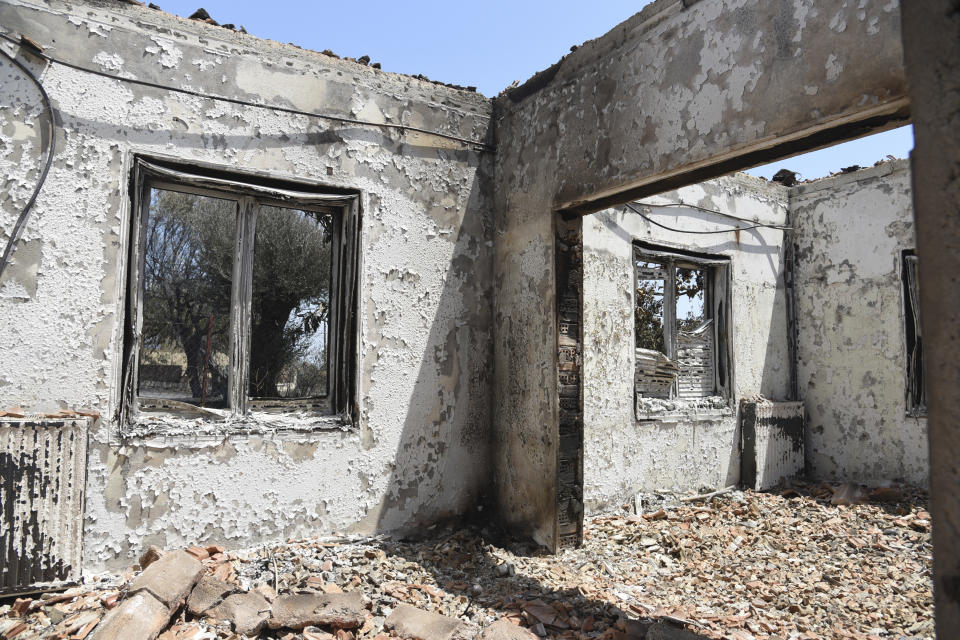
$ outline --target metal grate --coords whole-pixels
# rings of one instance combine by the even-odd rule
[[[90,421],[81,419],[24,420],[0,420],[0,593],[13,593],[30,590],[38,584],[70,581],[78,577],[80,571],[82,527],[88,429]]]

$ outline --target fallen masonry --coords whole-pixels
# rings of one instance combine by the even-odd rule
[[[933,638],[930,521],[923,492],[897,486],[873,488],[803,484],[778,493],[727,491],[693,500],[667,496],[647,496],[647,512],[636,514],[630,504],[621,512],[588,520],[583,547],[552,556],[524,544],[492,544],[497,532],[481,527],[433,531],[423,540],[348,537],[303,540],[233,552],[214,547],[151,554],[149,567],[121,576],[107,576],[65,591],[0,604],[0,638],[125,639],[197,640],[254,637],[294,640],[536,640],[543,637],[570,640],[798,639],[831,637],[860,639]]]

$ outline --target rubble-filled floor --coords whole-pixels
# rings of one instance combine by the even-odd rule
[[[923,493],[898,488],[876,489],[865,504],[831,505],[835,492],[827,485],[814,485],[777,494],[735,491],[709,499],[654,506],[641,516],[626,513],[587,520],[583,547],[552,556],[513,544],[510,549],[485,542],[484,530],[433,531],[428,539],[414,542],[379,539],[304,540],[238,552],[192,548],[208,572],[244,591],[258,590],[270,602],[278,594],[362,592],[369,608],[361,627],[349,630],[309,626],[301,630],[267,629],[259,633],[263,638],[361,640],[409,636],[387,618],[402,603],[471,623],[462,628],[478,630],[503,617],[540,636],[568,639],[631,640],[647,636],[647,620],[658,620],[657,638],[906,638],[933,638],[930,522]],[[122,577],[0,606],[0,637],[4,638],[84,638],[124,594]],[[162,640],[238,638],[228,622],[192,616],[180,608]]]

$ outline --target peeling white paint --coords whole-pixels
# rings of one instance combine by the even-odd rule
[[[338,529],[391,529],[463,513],[489,485],[490,439],[497,453],[497,486],[505,512],[514,508],[546,538],[556,465],[555,209],[580,199],[607,195],[726,154],[848,117],[850,104],[875,105],[902,96],[899,37],[887,37],[900,18],[861,6],[870,39],[837,38],[856,10],[821,16],[815,0],[795,0],[790,6],[753,0],[714,0],[679,10],[676,2],[658,2],[605,37],[578,48],[540,88],[521,98],[503,97],[493,221],[493,160],[454,141],[237,105],[128,85],[54,65],[43,78],[63,119],[55,162],[23,241],[38,243],[42,263],[15,266],[0,298],[0,338],[1,402],[38,409],[84,406],[102,411],[91,442],[86,531],[87,566],[124,566],[148,543],[170,546],[209,541],[240,545]],[[363,210],[358,386],[360,421],[353,430],[254,423],[249,432],[215,433],[183,421],[121,440],[115,421],[121,366],[129,204],[129,168],[136,153],[358,191]],[[484,98],[132,6],[83,3],[88,19],[63,18],[76,2],[0,3],[0,23],[57,34],[78,56],[117,73],[259,102],[405,124],[477,139],[487,136],[493,108]],[[690,246],[621,214],[602,214],[586,222],[586,234],[609,233],[592,225],[610,221],[628,236],[589,246],[585,274],[605,294],[583,321],[593,327],[586,346],[611,352],[586,363],[607,377],[587,378],[591,438],[619,430],[615,443],[587,444],[587,498],[595,508],[646,482],[676,488],[729,483],[737,471],[735,416],[723,412],[696,418],[687,413],[640,424],[633,419],[632,394],[609,396],[632,371],[632,325],[622,251],[632,237]],[[784,395],[788,380],[780,231],[765,230],[692,243],[733,257],[735,394]],[[13,97],[0,112],[0,166],[11,184],[0,201],[0,223],[7,229],[37,175],[40,148],[36,91],[1,65],[2,90]],[[777,187],[756,191],[731,178],[665,195],[759,219],[783,219],[785,208]],[[846,76],[883,67],[876,91],[861,95]],[[673,226],[708,224],[694,209],[663,216]],[[883,336],[846,328],[858,348],[882,346]],[[775,99],[784,85],[805,90],[787,104]],[[820,113],[820,99],[843,105],[843,112]],[[110,32],[112,49],[105,56],[99,37]],[[836,264],[837,286],[851,268]]]
[[[829,28],[837,33],[841,33],[845,31],[847,27],[847,22],[845,13],[843,11],[839,11],[834,16],[829,23]]]
[[[119,54],[101,51],[92,58],[92,61],[101,67],[102,69],[110,71],[119,71],[122,69],[124,62],[123,58]]]
[[[95,409],[103,416],[91,433],[84,549],[86,570],[128,566],[144,545],[176,546],[205,541],[236,546],[338,530],[389,530],[460,514],[474,505],[486,480],[489,419],[492,207],[489,185],[492,162],[478,151],[431,137],[405,139],[403,134],[143,88],[53,65],[43,80],[62,121],[53,165],[22,240],[42,243],[34,293],[29,288],[29,265],[12,265],[0,289],[0,349],[0,407],[19,405],[31,412],[64,407]],[[112,417],[118,406],[130,208],[128,172],[135,153],[360,192],[362,215],[358,389],[359,423],[349,430],[274,418],[218,429],[181,420],[141,429],[122,438]],[[68,18],[25,4],[0,4],[0,21],[8,28],[57,33],[57,42],[115,74],[150,77],[212,93],[327,112],[410,114],[426,128],[483,138],[492,108],[486,98],[218,29],[135,6],[84,6],[91,17],[111,23],[115,48],[105,54],[102,42],[65,27]],[[39,161],[40,103],[36,90],[7,64],[0,64],[0,169],[10,185],[0,200],[0,228],[7,230],[35,183]],[[228,58],[216,52],[221,46],[235,50]],[[293,61],[269,69],[265,61]]]
[[[112,29],[110,25],[97,21],[84,19],[74,16],[68,16],[67,20],[69,23],[79,27],[85,25],[89,34],[107,38]]]
[[[827,81],[831,82],[837,79],[844,69],[843,65],[840,61],[840,59],[835,53],[829,53],[825,66],[826,72],[826,77]]]
[[[900,273],[901,250],[914,247],[908,162],[896,161],[878,167],[787,189],[745,176],[729,177],[681,189],[644,202],[687,202],[754,220],[785,223],[788,209],[797,248],[798,379],[808,418],[807,450],[812,478],[876,484],[897,481],[926,485],[926,420],[907,416],[903,291]],[[774,401],[790,397],[786,294],[782,281],[784,233],[767,229],[742,235],[739,243],[726,236],[684,236],[653,227],[629,211],[617,208],[587,217],[584,222],[584,499],[589,510],[613,509],[639,491],[690,490],[736,483],[739,479],[739,440],[736,417],[674,410],[675,401],[649,402],[663,407],[659,420],[637,420],[633,412],[633,240],[732,256],[735,398],[763,396]],[[672,227],[703,231],[730,224],[698,210],[650,207],[657,221]]]
[[[151,40],[157,45],[145,47],[144,51],[155,55],[159,55],[159,60],[162,67],[169,68],[174,68],[178,67],[183,57],[183,51],[174,45],[172,41],[157,37],[152,37]]]
[[[876,484],[897,480],[926,486],[928,473],[926,419],[907,416],[906,398],[906,364],[903,287],[901,279],[901,251],[914,248],[914,240],[909,163],[903,160],[797,187],[791,203],[797,233],[798,368],[801,394],[808,414],[807,454],[811,472],[818,478]]]

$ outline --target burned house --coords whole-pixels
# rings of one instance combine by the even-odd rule
[[[873,2],[827,11],[806,0],[771,5],[747,0],[660,1],[497,99],[127,4],[85,0],[25,0],[1,4],[0,164],[6,182],[0,206],[4,245],[24,219],[0,282],[0,368],[3,589],[126,565],[146,545],[173,547],[202,542],[242,545],[333,531],[402,531],[485,508],[510,528],[552,549],[579,543],[582,518],[643,491],[773,483],[803,472],[822,479],[926,482],[926,399],[909,167],[900,161],[793,187],[728,173],[769,159],[909,122],[898,2]]]
[[[593,214],[584,220],[584,349],[584,500],[588,510],[614,507],[651,488],[683,490],[733,485],[769,486],[804,471],[818,479],[882,484],[894,480],[924,486],[927,475],[925,407],[915,403],[915,358],[914,273],[910,268],[914,247],[909,163],[899,160],[789,187],[738,173]],[[742,414],[744,407],[768,412],[773,431],[754,433]],[[764,437],[764,446],[751,449],[751,438]]]

